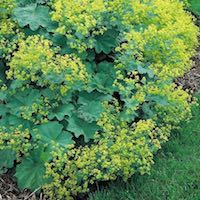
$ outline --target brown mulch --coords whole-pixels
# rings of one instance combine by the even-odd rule
[[[189,72],[184,75],[184,77],[180,78],[177,79],[177,84],[182,86],[185,89],[189,89],[195,92],[199,91],[200,89],[200,46],[197,50],[197,54],[196,55],[193,59],[194,63],[192,68]]]
[[[31,193],[31,192],[27,190],[21,191],[17,188],[16,184],[11,178],[11,174],[9,173],[1,175],[0,176],[0,200],[45,200],[41,193],[39,196],[36,196],[36,193],[34,192]]]
[[[179,85],[180,85],[185,89],[189,89],[195,92],[200,91],[200,35],[199,37],[199,48],[198,46],[196,53],[197,51],[196,56],[193,57],[193,66],[191,70],[182,77],[177,79],[176,83]],[[196,16],[196,24],[199,28],[200,26],[200,16]]]

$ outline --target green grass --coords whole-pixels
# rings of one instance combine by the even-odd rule
[[[189,4],[190,2],[190,7],[191,11],[198,15],[200,15],[200,0],[188,0]]]
[[[152,168],[151,175],[146,175],[142,176],[136,175],[130,180],[126,183],[119,180],[110,184],[109,188],[102,189],[96,193],[90,194],[89,200],[200,200],[200,106],[193,107],[194,118],[188,123],[184,123],[180,131],[176,133],[171,137],[169,142],[165,144],[162,150],[157,155],[155,160],[155,164]],[[200,102],[200,94],[199,96],[199,104]]]

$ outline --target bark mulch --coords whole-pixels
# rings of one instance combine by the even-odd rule
[[[197,49],[197,53],[195,57],[194,55],[193,62],[193,66],[191,70],[184,75],[184,77],[180,78],[178,78],[176,82],[177,84],[182,86],[185,89],[189,89],[194,91],[195,92],[200,91],[200,36],[199,38],[199,47]],[[200,16],[196,16],[197,19],[196,24],[199,28],[200,26]]]
[[[189,89],[195,92],[199,91],[200,89],[200,46],[197,51],[197,53],[195,57],[193,59],[194,63],[192,68],[189,72],[184,75],[184,77],[180,78],[177,79],[177,84],[182,86],[185,89]]]
[[[36,196],[36,192],[31,192],[27,190],[21,191],[17,188],[16,182],[11,179],[11,174],[9,173],[1,175],[0,176],[0,200],[46,200],[41,194],[38,196]]]

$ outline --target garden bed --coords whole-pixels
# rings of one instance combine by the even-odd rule
[[[35,196],[37,195],[33,192],[29,192],[28,190],[20,191],[17,186],[16,182],[12,180],[12,173],[10,170],[10,172],[4,175],[0,175],[0,200],[45,200],[45,196],[44,198],[42,194]],[[200,88],[200,47],[199,49],[198,47],[196,56],[193,59],[194,61],[194,65],[191,70],[187,73],[185,75],[183,78],[178,79],[178,84],[183,86],[183,88],[187,89],[191,89],[194,91],[198,91]]]
[[[196,91],[200,88],[200,49],[194,59],[194,67],[182,78],[178,78],[187,70],[197,42],[197,28],[193,25],[191,17],[185,13],[181,4],[168,2],[157,1],[157,10],[151,21],[148,20],[149,16],[148,6],[139,1],[134,10],[129,3],[130,10],[124,10],[127,14],[125,19],[123,11],[119,21],[115,17],[122,11],[117,9],[110,21],[116,20],[116,26],[106,24],[109,28],[104,28],[104,14],[103,9],[110,14],[109,10],[115,8],[115,4],[110,4],[108,11],[104,3],[98,4],[95,8],[89,4],[77,10],[78,14],[87,13],[80,21],[66,12],[62,12],[64,6],[67,11],[69,6],[74,6],[73,1],[66,6],[67,1],[59,0],[48,6],[45,1],[39,1],[35,4],[26,5],[24,0],[14,11],[14,21],[9,21],[7,16],[12,16],[12,5],[3,18],[6,24],[13,23],[10,29],[3,37],[2,43],[8,44],[3,50],[2,68],[1,77],[4,84],[1,88],[1,105],[4,110],[1,115],[1,145],[2,155],[8,155],[8,160],[2,160],[1,173],[8,170],[6,174],[0,175],[0,200],[46,200],[42,194],[36,195],[40,187],[52,199],[73,199],[79,194],[86,194],[92,186],[99,181],[114,180],[118,177],[123,177],[125,181],[134,174],[139,173],[143,174],[149,172],[153,161],[153,156],[168,139],[172,130],[176,128],[181,121],[189,119],[192,96],[185,91],[185,89]],[[172,10],[178,7],[181,14],[187,19],[182,29],[181,15],[175,15],[175,23],[173,24],[171,19],[175,12],[171,11],[167,19],[161,12],[168,13],[170,5]],[[28,17],[31,12],[36,12],[38,16],[30,21],[26,17],[28,8]],[[18,24],[23,32],[16,32],[20,38],[15,38],[14,31]],[[139,18],[132,18],[133,11],[137,10]],[[102,27],[96,26],[96,19],[101,19]],[[147,9],[144,16],[139,14],[143,11],[143,5]],[[88,15],[94,23],[88,25]],[[175,78],[178,85],[182,86],[184,90],[172,82]],[[34,192],[25,189],[21,191],[17,188],[28,188]],[[168,23],[178,32],[174,33]],[[123,9],[128,7],[118,3]],[[66,27],[72,29],[69,34]],[[83,21],[88,26],[82,27]],[[11,40],[6,38],[11,33]],[[38,17],[44,14],[43,10],[46,14],[42,18]],[[141,27],[140,17],[144,23]],[[48,13],[51,8],[51,17]],[[123,32],[131,29],[129,33]],[[133,25],[132,19],[137,25]],[[166,29],[160,29],[163,25]],[[161,17],[162,23],[157,15]],[[106,83],[101,81],[107,79]],[[13,177],[16,177],[17,184]],[[20,15],[22,10],[24,15]],[[91,37],[89,42],[87,37]],[[26,101],[25,96],[29,96]],[[118,148],[121,144],[122,148]]]

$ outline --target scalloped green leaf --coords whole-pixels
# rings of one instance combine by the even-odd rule
[[[115,71],[113,63],[108,63],[110,62],[103,61],[97,65],[97,73],[94,75],[93,76],[91,83],[90,82],[91,87],[99,91],[100,92],[108,93],[112,93],[115,89],[113,86],[114,81],[116,77],[116,69]]]
[[[46,144],[50,144],[55,143],[65,147],[66,145],[71,144],[73,143],[72,136],[69,132],[65,131],[63,131],[63,125],[60,124],[56,121],[50,122],[52,121],[48,122],[48,123],[37,126],[36,128],[39,132],[39,136],[41,137],[41,141],[45,143]]]
[[[7,102],[7,107],[8,107],[12,109],[22,106],[29,106],[33,104],[40,96],[39,90],[35,89],[28,89],[24,91],[19,91],[11,97],[13,98],[11,99],[10,100],[8,104]]]
[[[166,97],[165,96],[153,95],[147,95],[147,101],[148,99],[151,103],[152,101],[158,104],[159,105],[163,106],[167,106],[169,103]]]
[[[19,91],[8,99],[8,101],[6,105],[6,109],[7,108],[11,110],[11,114],[16,115],[18,117],[20,117],[20,108],[24,106],[30,106],[35,102],[36,102],[39,97],[41,96],[39,92],[39,90],[33,89],[28,89],[24,91]]]
[[[69,116],[69,118],[72,114],[72,110],[73,112],[74,108],[73,104],[69,104],[71,103],[67,104],[64,104],[59,106],[55,109],[53,110],[51,114],[50,114],[48,118],[51,120],[55,117],[60,121],[62,121],[63,120],[65,116]]]
[[[29,121],[18,117],[14,115],[10,114],[6,113],[8,114],[6,114],[1,118],[0,122],[0,126],[8,126],[19,127],[17,126],[21,125],[25,128],[31,129],[33,125],[32,122]]]
[[[76,137],[80,137],[78,136],[83,135],[86,142],[88,142],[91,138],[92,140],[96,132],[97,131],[101,129],[95,122],[89,123],[85,121],[84,120],[79,118],[75,115],[74,115],[68,119],[68,124],[69,122],[67,129],[75,134]]]
[[[142,106],[142,110],[144,114],[144,118],[147,119],[152,118],[155,113],[155,109],[154,111],[151,107],[151,103],[144,103]]]
[[[52,23],[51,18],[49,12],[49,7],[40,5],[41,6],[37,6],[37,4],[31,4],[24,7],[18,7],[15,9],[14,10],[14,19],[16,19],[20,27],[24,27],[28,25],[29,25],[30,29],[34,31],[35,31],[40,27],[48,28],[49,26],[51,29]]]
[[[43,149],[39,148],[40,149],[33,150],[30,154],[30,155],[23,159],[21,163],[18,166],[17,164],[15,176],[16,177],[18,181],[18,185],[20,189],[24,189],[27,188],[31,190],[39,189],[42,186],[49,181],[48,180],[48,179],[44,177],[45,175],[45,171],[46,169],[44,164],[50,159],[50,154],[45,152]]]
[[[99,35],[94,38],[96,39],[95,46],[95,51],[98,53],[104,52],[106,54],[110,53],[113,48],[117,46],[117,42],[116,38],[118,34],[119,33],[115,30],[109,29],[111,30],[109,30],[102,35]]]
[[[14,151],[10,150],[0,150],[0,173],[5,173],[7,170],[8,169],[13,167],[14,166],[14,162],[16,158],[16,155]]]
[[[48,88],[46,88],[42,90],[41,89],[40,94],[45,97],[46,97],[50,100],[56,99],[55,98],[57,94],[57,90],[52,90]]]
[[[85,120],[86,121],[90,122],[97,121],[99,118],[101,114],[104,110],[104,109],[101,102],[91,101],[86,104],[79,107],[77,112],[79,117]]]
[[[139,66],[138,64],[137,69],[140,74],[147,74],[149,78],[153,78],[154,76],[154,74],[152,70],[150,69],[149,68],[149,67],[146,68],[140,65]]]
[[[103,93],[101,93],[97,91],[93,91],[89,93],[85,91],[81,92],[79,94],[78,104],[86,104],[92,100],[97,101],[102,101],[100,102],[112,100],[110,99],[112,98],[111,95],[106,95]]]
[[[84,92],[83,92],[79,94],[78,103],[80,106],[77,111],[79,117],[85,120],[86,121],[90,122],[97,121],[99,118],[101,114],[105,110],[102,104],[105,101],[107,101],[111,99],[111,96],[102,94],[103,93],[95,92],[95,91],[90,93]]]

